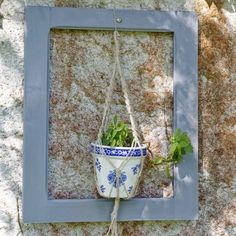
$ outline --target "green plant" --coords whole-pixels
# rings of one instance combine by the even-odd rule
[[[188,153],[192,153],[194,151],[193,150],[190,139],[187,133],[185,132],[181,132],[181,131],[178,127],[175,132],[172,136],[170,140],[170,143],[169,150],[167,158],[160,156],[155,157],[152,161],[153,164],[156,165],[165,165],[165,169],[166,175],[167,177],[171,178],[171,174],[170,169],[172,164],[176,164],[180,163],[183,159],[184,155]]]
[[[130,147],[132,143],[133,139],[133,135],[132,132],[127,123],[126,123],[122,120],[118,120],[117,116],[116,114],[113,118],[113,120],[108,126],[107,130],[104,132],[103,133],[101,140],[103,145],[115,147],[115,146],[120,147]]]

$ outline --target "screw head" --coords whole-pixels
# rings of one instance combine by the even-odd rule
[[[119,23],[123,22],[122,21],[122,18],[118,17],[120,18],[116,18],[116,22]]]

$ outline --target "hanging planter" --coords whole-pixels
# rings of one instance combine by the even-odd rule
[[[115,202],[113,211],[111,214],[111,223],[107,235],[111,232],[112,235],[117,235],[117,217],[119,206],[120,198],[129,199],[135,195],[143,167],[145,157],[147,156],[147,149],[146,145],[142,144],[140,136],[138,132],[140,130],[135,121],[128,93],[128,87],[125,80],[122,75],[119,57],[119,44],[118,40],[119,34],[115,29],[114,33],[115,51],[115,61],[111,80],[110,81],[110,85],[107,91],[102,122],[96,142],[91,144],[91,152],[93,156],[94,163],[95,177],[97,188],[100,195],[107,198],[115,198]],[[113,92],[115,85],[115,77],[117,71],[121,82],[122,90],[125,99],[125,103],[131,126],[130,128],[124,121],[118,121],[116,115],[113,120],[114,121],[107,126],[108,113],[111,102]]]
[[[132,129],[130,128],[128,124],[121,120],[118,120],[117,115],[115,115],[112,122],[108,126],[102,134],[101,139],[101,145],[93,143],[91,146],[91,150],[94,158],[94,163],[97,188],[100,195],[107,198],[123,198],[127,199],[135,194],[141,173],[143,165],[143,161],[147,154],[147,149],[146,145],[138,145],[135,141]]]
[[[115,51],[115,61],[110,85],[107,91],[102,122],[96,142],[91,144],[91,150],[94,160],[95,177],[98,191],[101,196],[109,198],[125,198],[127,199],[135,195],[136,190],[143,167],[144,159],[147,155],[147,146],[141,143],[141,139],[138,130],[139,130],[134,118],[128,93],[128,87],[125,80],[122,76],[119,58],[119,44],[118,39],[119,35],[117,31],[114,31]],[[111,103],[112,96],[115,85],[115,77],[117,71],[121,81],[122,89],[124,95],[126,107],[129,116],[131,127],[123,121],[118,121],[116,114],[111,124],[107,125],[108,110]]]
[[[147,153],[147,149],[146,144],[141,147],[115,147],[100,145],[92,144],[92,153],[94,157],[95,161],[95,170],[97,182],[97,188],[100,195],[107,198],[117,198],[117,188],[119,188],[119,198],[130,198],[134,193],[137,187],[141,173],[142,167],[142,160],[146,157]],[[117,174],[116,169],[120,168],[119,177],[117,181]]]

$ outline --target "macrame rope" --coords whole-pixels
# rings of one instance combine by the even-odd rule
[[[116,63],[115,61],[113,68],[112,76],[111,79],[107,94],[106,95],[105,103],[104,108],[103,116],[101,126],[100,126],[97,138],[97,143],[100,144],[101,144],[101,139],[102,135],[106,122],[106,120],[110,104],[111,103],[112,93],[114,89],[115,85],[115,81],[116,67]]]
[[[106,96],[103,115],[101,126],[100,126],[96,142],[97,144],[101,144],[101,138],[103,133],[106,126],[107,119],[109,108],[111,103],[112,95],[115,85],[116,70],[118,70],[119,78],[120,76],[122,90],[125,100],[126,107],[129,117],[131,123],[131,127],[134,139],[132,143],[131,148],[125,159],[121,163],[118,168],[114,165],[108,157],[107,160],[114,169],[116,176],[116,194],[114,206],[113,210],[111,214],[111,223],[108,230],[106,236],[110,234],[113,236],[118,236],[118,226],[117,221],[118,211],[120,203],[120,179],[121,171],[132,157],[134,149],[138,146],[142,152],[141,137],[138,131],[138,127],[135,121],[128,93],[128,87],[126,82],[122,75],[121,67],[119,58],[119,54],[120,48],[118,38],[119,34],[115,28],[114,34],[115,50],[115,62],[114,62],[112,75],[109,87]],[[127,199],[131,198],[137,192],[137,188],[141,173],[143,168],[144,162],[143,154],[141,160],[141,164],[138,178],[134,186],[134,188],[129,194],[124,184],[123,186],[125,191],[127,195]],[[95,179],[98,185],[97,175],[95,170]],[[109,196],[110,197],[114,186],[112,185]],[[94,171],[95,167],[96,158],[94,155]],[[101,150],[104,156],[106,155],[104,149]]]
[[[111,101],[112,95],[115,85],[115,81],[116,69],[118,69],[119,76],[121,81],[122,89],[124,95],[126,107],[127,109],[131,124],[131,128],[133,133],[134,138],[139,147],[140,145],[141,147],[141,137],[139,134],[138,130],[139,130],[134,118],[132,109],[128,93],[128,87],[126,82],[122,75],[120,62],[119,57],[119,52],[120,50],[119,43],[118,39],[119,35],[118,31],[114,31],[115,52],[115,60],[113,68],[113,71],[109,88],[106,97],[104,108],[103,116],[101,126],[100,126],[97,138],[97,143],[101,145],[101,139],[104,128],[106,123],[106,119]]]
[[[133,112],[132,110],[130,101],[128,93],[128,87],[125,80],[122,75],[120,62],[119,58],[119,54],[120,48],[118,39],[119,35],[118,31],[114,31],[115,50],[115,54],[117,67],[121,82],[122,88],[124,95],[126,106],[130,119],[132,131],[133,131],[133,135],[136,142],[141,146],[140,141],[140,137],[138,133],[138,130],[137,125],[133,116]]]

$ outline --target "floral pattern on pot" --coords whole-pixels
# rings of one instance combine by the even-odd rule
[[[138,174],[140,170],[141,164],[137,164],[137,165],[131,168],[133,172],[134,175]]]
[[[95,162],[96,167],[99,172],[101,171],[101,166],[102,168],[100,161],[99,162],[98,158],[96,158],[96,164]]]
[[[133,189],[133,186],[129,186],[128,190],[127,190],[129,194],[130,194]]]
[[[109,184],[111,184],[114,186],[112,187],[117,187],[116,171],[114,170],[112,171],[110,171],[107,177]],[[119,180],[118,187],[124,184],[127,179],[127,177],[125,171],[122,171],[120,174]]]
[[[102,186],[101,184],[100,189],[102,193],[104,193],[106,189],[103,184]]]
[[[97,188],[101,196],[109,198],[117,198],[117,191],[119,188],[119,197],[125,199],[129,198],[135,191],[142,165],[142,160],[146,157],[145,152],[147,155],[147,149],[146,145],[142,145],[142,147],[112,147],[96,144],[91,144],[92,149],[91,152],[93,156],[94,160],[94,169],[96,174]],[[136,152],[132,154],[138,155],[143,154],[141,156],[137,156],[131,155],[127,163],[121,167],[120,171],[120,175],[117,179],[116,169],[120,167],[125,159],[126,159],[127,153],[131,153],[132,150]],[[115,153],[114,157],[112,155]],[[120,154],[122,156],[117,156]]]

